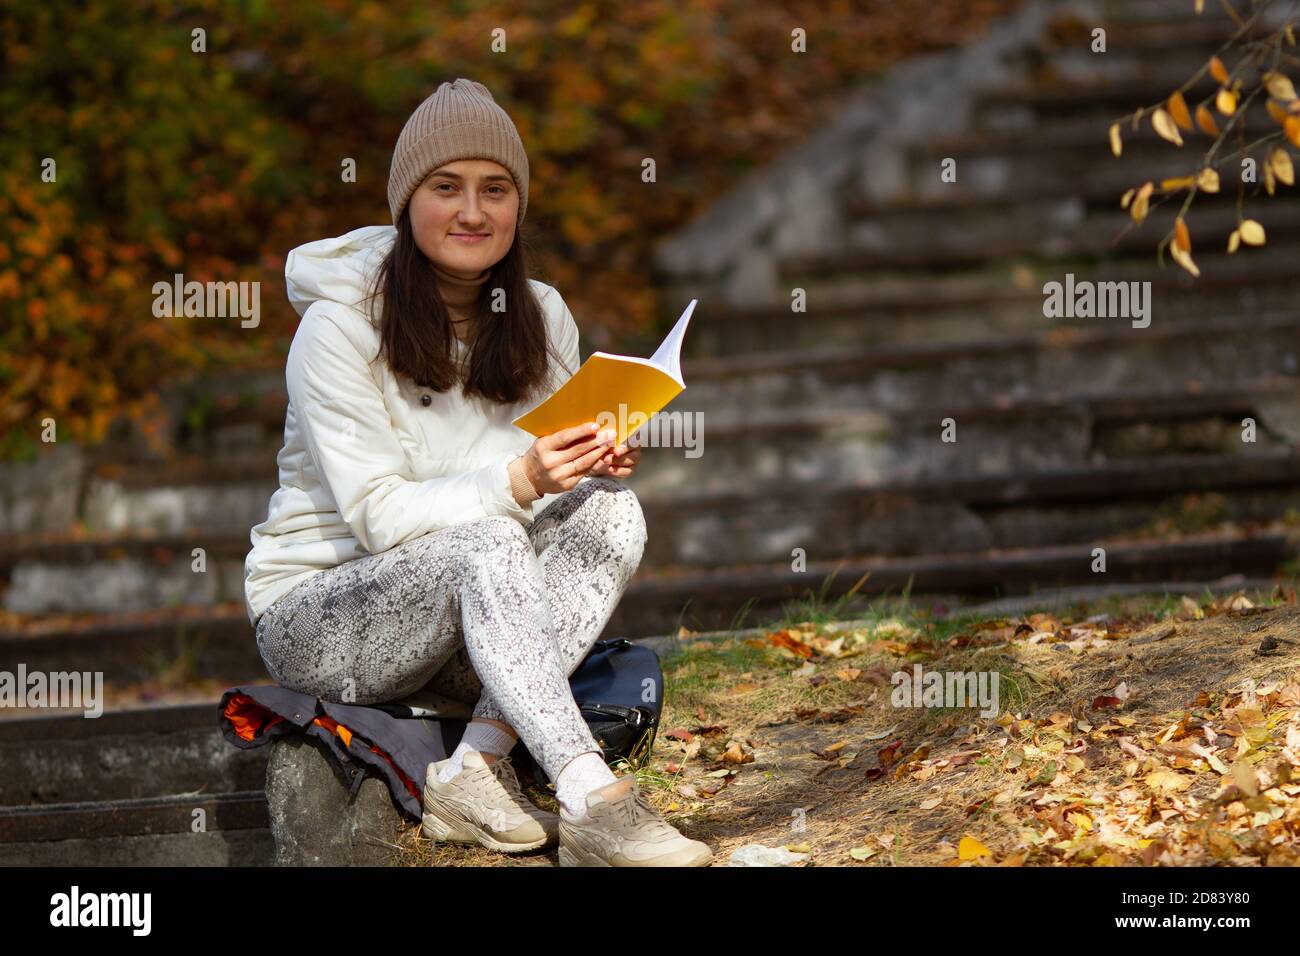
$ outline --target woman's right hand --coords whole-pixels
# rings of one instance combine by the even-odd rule
[[[589,422],[539,437],[522,457],[525,473],[539,494],[558,493],[572,489],[611,446],[616,433],[611,428],[597,435],[597,423]]]

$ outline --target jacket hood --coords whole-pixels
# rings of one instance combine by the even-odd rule
[[[360,310],[369,317],[370,311],[362,301],[370,293],[369,283],[396,236],[396,226],[379,225],[359,228],[340,236],[318,240],[298,246],[289,253],[284,267],[288,298],[301,317],[316,300],[329,300]]]

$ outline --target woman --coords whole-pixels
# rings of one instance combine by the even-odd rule
[[[535,440],[510,423],[574,373],[579,365],[577,326],[556,289],[530,279],[520,229],[528,195],[528,160],[514,124],[482,84],[459,78],[438,88],[409,118],[393,151],[387,194],[395,227],[370,227],[296,248],[285,263],[289,297],[302,316],[287,358],[288,407],[277,489],[264,522],[252,529],[245,583],[249,613],[266,668],[280,685],[323,698],[364,704],[403,698],[424,687],[477,702],[463,740],[449,758],[428,767],[423,830],[433,839],[480,844],[509,854],[560,843],[560,865],[707,865],[712,855],[706,844],[686,838],[648,807],[633,775],[614,776],[577,707],[567,680],[595,642],[640,562],[647,532],[637,496],[617,479],[631,475],[641,454],[586,423]],[[556,786],[560,815],[535,807],[523,796],[508,756],[519,736]]]

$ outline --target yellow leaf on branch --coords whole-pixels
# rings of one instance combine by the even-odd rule
[[[1237,105],[1237,97],[1233,92],[1227,89],[1221,89],[1216,96],[1216,108],[1224,115],[1230,116],[1235,113]]]
[[[1189,253],[1173,245],[1170,250],[1171,258],[1195,277],[1199,277],[1200,273],[1198,268],[1193,261]]]
[[[1149,211],[1149,198],[1154,189],[1154,183],[1149,181],[1139,188],[1130,209],[1131,216],[1135,222],[1140,223],[1144,221]]]
[[[1109,134],[1110,144],[1112,152],[1115,157],[1120,157],[1122,150],[1122,142],[1120,134],[1120,127],[1118,123],[1110,125]]]
[[[1264,246],[1266,239],[1264,227],[1257,221],[1250,219],[1242,221],[1239,227],[1242,242],[1255,246]]]
[[[1181,92],[1175,91],[1170,98],[1167,105],[1169,114],[1177,125],[1184,130],[1189,131],[1193,128],[1192,119],[1185,100]]]
[[[1288,116],[1284,124],[1284,131],[1287,138],[1293,145],[1300,147],[1300,117]]]
[[[1233,254],[1239,249],[1241,236],[1239,230],[1233,230],[1229,237],[1227,249],[1228,254]]]
[[[1217,56],[1213,56],[1210,61],[1209,67],[1211,75],[1220,83],[1227,83],[1229,80],[1229,74],[1223,62]]]
[[[1263,79],[1271,97],[1284,102],[1289,102],[1297,98],[1293,83],[1286,75],[1279,72],[1269,72]]]
[[[1212,114],[1204,105],[1198,105],[1196,112],[1196,120],[1197,124],[1203,132],[1210,136],[1215,137],[1219,136],[1219,130]]]
[[[1161,138],[1181,146],[1183,142],[1176,125],[1169,113],[1164,108],[1157,108],[1152,115],[1152,124],[1155,131]]]
[[[1174,245],[1178,248],[1185,252],[1191,252],[1190,234],[1183,218],[1181,216],[1176,219]]]
[[[1269,165],[1278,180],[1288,186],[1294,185],[1294,169],[1292,160],[1288,152],[1280,147],[1275,147],[1269,159]]]
[[[1198,187],[1201,191],[1209,193],[1215,193],[1219,192],[1220,186],[1220,179],[1216,170],[1207,167],[1201,170],[1198,176],[1197,181]]]

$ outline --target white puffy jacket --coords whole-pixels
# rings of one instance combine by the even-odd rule
[[[458,386],[441,394],[397,378],[382,359],[370,364],[379,352],[380,332],[365,309],[354,307],[369,291],[370,278],[397,234],[393,226],[371,226],[297,247],[287,257],[285,272],[289,299],[301,316],[286,362],[288,401],[283,447],[277,456],[280,486],[270,499],[267,519],[250,530],[252,549],[245,560],[245,597],[250,620],[254,624],[269,605],[310,575],[363,555],[381,552],[434,530],[487,516],[507,515],[527,526],[558,495],[550,493],[522,508],[512,497],[506,465],[530,447],[535,438],[510,422],[535,404],[537,399],[506,405],[465,396]],[[566,361],[563,370],[551,359],[553,381],[562,384],[580,365],[577,324],[558,292],[548,284],[530,280],[546,319],[551,345]],[[468,347],[456,340],[458,356]]]

